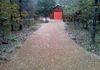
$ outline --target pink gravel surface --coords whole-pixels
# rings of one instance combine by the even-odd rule
[[[43,24],[42,24],[40,28],[30,36],[29,36],[21,49],[17,50],[15,54],[14,54],[9,62],[0,65],[0,70],[100,70],[100,58],[97,56],[89,52],[88,52],[75,43],[74,41],[69,38],[68,33],[63,29],[65,29],[64,25],[66,25],[61,21],[59,21],[55,20],[57,21],[50,21],[49,23]]]

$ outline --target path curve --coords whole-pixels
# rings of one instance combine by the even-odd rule
[[[64,32],[65,26],[64,28],[64,23],[61,21],[51,21],[51,22],[44,24],[35,32],[30,36],[24,44],[23,48],[19,49],[16,53],[12,58],[12,60],[4,64],[0,65],[0,70],[100,70],[100,60],[97,56],[92,54],[93,53],[89,53],[82,48],[77,45],[74,41],[69,38],[68,33],[67,34],[65,30]]]

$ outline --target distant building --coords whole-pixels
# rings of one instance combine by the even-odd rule
[[[50,17],[52,19],[56,19],[60,20],[63,19],[63,10],[61,6],[59,5],[58,5],[54,7],[51,12]]]

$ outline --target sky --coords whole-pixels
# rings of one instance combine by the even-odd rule
[[[56,3],[59,4],[60,0],[56,0]]]

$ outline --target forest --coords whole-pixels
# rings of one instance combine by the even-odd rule
[[[100,5],[99,7],[100,1],[98,0],[86,0],[88,1],[82,0],[73,0],[67,1],[69,0],[61,0],[63,1],[62,4],[63,5],[64,5],[65,20],[64,20],[65,22],[67,17],[67,24],[68,22],[68,21],[72,23],[72,24],[69,23],[69,26],[67,29],[71,30],[69,29],[73,28],[73,31],[69,33],[75,36],[73,37],[72,37],[75,41],[88,50],[92,52],[97,54],[98,55],[99,55],[100,47]],[[66,1],[66,4],[65,2]],[[71,28],[70,26],[71,25]]]
[[[2,55],[8,55],[8,53],[10,53],[14,50],[11,48],[20,48],[18,47],[22,46],[23,42],[24,40],[25,41],[27,36],[31,34],[32,31],[36,31],[39,27],[40,23],[42,23],[43,22],[38,19],[41,17],[45,17],[45,18],[49,17],[49,15],[54,7],[59,4],[62,7],[64,15],[63,21],[66,23],[66,31],[69,31],[69,34],[72,38],[74,40],[80,45],[87,49],[88,50],[100,56],[100,0],[0,0],[0,60],[2,59]],[[21,43],[20,40],[23,40],[21,41]]]

